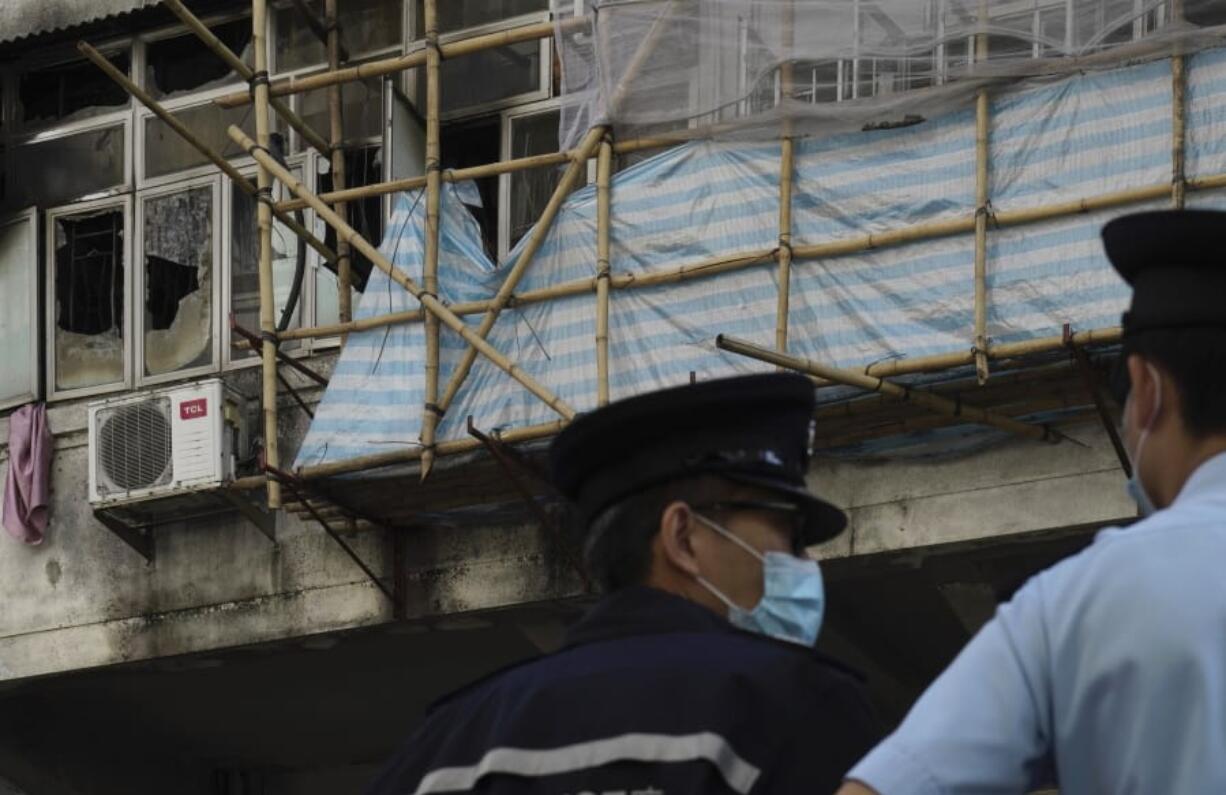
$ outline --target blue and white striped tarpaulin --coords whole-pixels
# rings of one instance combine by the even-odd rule
[[[990,195],[995,211],[1042,206],[1171,181],[1172,83],[1168,61],[1066,78],[996,96],[992,104]],[[973,235],[957,235],[828,259],[797,260],[792,273],[789,352],[848,368],[884,359],[967,351],[973,340]],[[614,274],[650,274],[717,257],[774,249],[777,239],[780,144],[694,142],[669,150],[615,175],[611,190],[611,264]],[[797,140],[793,216],[795,244],[831,241],[974,214],[975,119],[969,109],[904,128]],[[682,383],[766,369],[765,365],[717,350],[714,337],[723,332],[769,347],[774,344],[778,270],[770,258],[760,265],[669,285],[614,289],[610,299],[610,386],[613,399]],[[1082,330],[1117,325],[1129,293],[1103,257],[1098,230],[1117,210],[988,231],[988,332],[995,343],[1058,335],[1065,323]],[[415,322],[351,334],[295,463],[301,467],[418,446],[424,395],[424,327]],[[595,295],[586,293],[504,310],[488,341],[580,412],[596,406]],[[496,267],[483,252],[479,227],[463,204],[471,185],[446,185],[441,200],[440,298],[450,303],[492,299],[511,262]],[[439,427],[439,440],[465,437],[468,416],[482,429],[528,426],[557,419],[550,409],[481,356]],[[1226,51],[1214,49],[1189,58],[1187,174],[1192,177],[1226,172]],[[517,293],[596,275],[596,195],[591,185],[569,196]],[[425,204],[416,193],[399,195],[381,251],[413,279],[421,279]],[[359,303],[358,320],[419,307],[413,296],[376,271]],[[467,345],[445,326],[440,339],[440,384],[445,386]],[[1220,195],[1193,193],[1191,204],[1226,206]],[[480,314],[465,319],[475,329]]]

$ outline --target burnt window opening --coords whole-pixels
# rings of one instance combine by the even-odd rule
[[[202,186],[148,199],[144,204],[143,246],[145,283],[143,328],[145,373],[155,375],[208,364],[212,361],[212,301],[214,230],[214,192],[212,186]]]
[[[58,219],[56,223],[55,279],[57,308],[56,324],[60,329],[77,334],[95,335],[114,330],[122,337],[124,304],[124,274],[123,251],[124,224],[123,213],[117,209],[109,209],[96,214]]]
[[[91,63],[83,60],[23,73],[20,78],[18,96],[22,111],[22,119],[27,123],[43,123],[87,116],[127,106],[129,101],[126,91]],[[129,52],[125,50],[107,58],[115,67],[125,74],[130,71],[131,60]]]
[[[193,34],[150,42],[147,47],[146,85],[156,97],[161,98],[178,93],[206,88],[213,84],[238,80],[237,75]],[[233,52],[238,53],[245,63],[251,64],[249,52],[252,34],[250,19],[239,19],[212,27],[211,31]]]
[[[346,186],[350,188],[375,184],[383,181],[383,161],[381,146],[368,146],[345,150]],[[377,247],[381,242],[384,229],[383,197],[377,196],[346,204],[346,222],[373,245]],[[351,278],[353,289],[363,292],[374,264],[358,251],[354,250],[351,256]],[[318,178],[320,194],[333,190],[331,170],[325,174],[320,174]],[[334,250],[337,245],[336,230],[329,225],[325,234],[325,244]],[[330,261],[324,267],[336,274],[336,263]]]
[[[472,122],[447,126],[441,136],[441,160],[443,169],[460,169],[500,161],[500,120],[496,115]],[[482,202],[482,207],[468,207],[482,230],[483,245],[486,253],[494,262],[498,260],[498,228],[499,206],[498,176],[492,176],[475,180]]]

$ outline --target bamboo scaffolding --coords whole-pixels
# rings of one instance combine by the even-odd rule
[[[1186,177],[1186,112],[1187,78],[1185,57],[1181,50],[1177,50],[1171,59],[1172,79],[1172,176],[1171,196],[1173,207],[1177,209],[1185,209],[1187,182]],[[1183,0],[1172,0],[1171,7],[1173,22],[1183,22]]]
[[[146,92],[116,68],[92,46],[85,42],[79,42],[78,50],[114,81],[151,111],[185,141],[216,166],[242,190],[249,195],[256,195],[257,187],[225,158],[211,148]],[[278,220],[293,232],[327,261],[335,261],[337,254],[295,220],[288,212],[277,209],[273,210]]]
[[[605,127],[593,127],[586,135],[575,158],[571,161],[538,221],[534,226],[528,240],[488,306],[474,337],[484,341],[503,310],[512,298],[515,288],[534,260],[565,200],[586,168],[587,161],[605,134]],[[447,411],[468,375],[475,360],[478,351],[470,344],[449,380],[437,406],[437,413],[440,417]]]
[[[570,419],[576,413],[567,404],[467,327],[464,321],[447,307],[398,269],[372,245],[313,194],[285,168],[263,151],[238,127],[233,125],[228,130],[229,136],[274,176],[298,196],[306,198],[319,217],[335,229],[339,238],[343,237],[395,282],[414,296],[426,310],[434,314],[474,348],[564,418]]]
[[[575,159],[580,154],[578,148],[564,151],[530,156],[460,169],[450,169],[442,172],[441,181],[453,183],[527,170],[565,164]],[[337,191],[319,194],[319,198],[329,204],[377,197],[392,193],[420,189],[426,185],[425,175],[405,178]],[[613,144],[613,152],[620,154],[670,146],[683,141],[690,136],[678,137],[658,137],[634,139]],[[290,199],[277,204],[279,208],[287,211],[306,208],[306,203],[299,199]]]
[[[244,149],[252,152],[257,145],[263,156],[258,159],[256,204],[259,244],[258,278],[259,288],[259,313],[262,348],[262,400],[264,443],[263,462],[266,467],[280,467],[277,401],[277,348],[272,257],[272,178],[267,164],[270,141],[268,75],[267,0],[253,0],[252,23],[252,45],[255,67],[251,82],[253,88],[256,131],[256,142]],[[281,504],[281,484],[275,478],[267,480],[267,501],[269,509],[276,510]]]
[[[793,245],[793,259],[833,258],[893,246],[975,232],[975,217],[967,216],[821,243]],[[1171,185],[1165,182],[1048,205],[1016,210],[996,210],[994,224],[1000,228],[1020,226],[1170,197]],[[675,269],[647,274],[613,274],[609,280],[610,289],[630,289],[682,282],[761,265],[772,260],[775,253],[769,250],[759,250],[685,265]],[[423,310],[411,310],[365,319],[358,322],[289,330],[279,336],[284,340],[334,336],[344,332],[363,331],[401,323],[420,322],[424,317]],[[584,294],[596,290],[595,277],[560,283],[513,296],[515,306]],[[1187,178],[1187,190],[1204,191],[1226,188],[1226,173]],[[491,301],[456,303],[450,308],[458,315],[478,314],[487,311]]]
[[[932,393],[899,385],[881,378],[816,362],[812,360],[791,356],[724,335],[719,335],[716,340],[716,346],[723,350],[839,383],[886,395],[921,406],[939,414],[993,427],[1020,436],[1040,441],[1055,443],[1063,438],[1049,427],[1028,424],[988,410],[966,405]]]
[[[330,153],[332,183],[335,190],[344,190],[347,186],[345,153],[342,145],[344,138],[342,85],[335,85],[328,88],[328,97],[330,136],[328,152]],[[349,243],[338,240],[337,247],[338,317],[341,322],[352,321],[352,257]],[[325,0],[325,20],[323,29],[330,70],[339,70],[342,52],[338,14],[338,0]],[[314,17],[304,3],[298,8],[310,25]],[[347,217],[347,207],[345,203],[337,203],[334,208],[340,217]]]
[[[276,81],[270,87],[270,96],[279,97],[396,73],[423,66],[426,62],[426,51],[422,49],[403,55],[372,61],[356,66],[304,77],[294,77]],[[548,38],[554,35],[555,22],[541,22],[458,40],[440,45],[440,56],[444,60],[517,43]],[[246,92],[235,92],[215,99],[213,103],[224,108],[238,107],[251,103],[251,98]],[[583,22],[583,17],[577,17],[572,21],[562,22],[563,28]]]
[[[161,0],[165,5],[194,33],[207,48],[220,58],[245,81],[250,82],[254,72],[243,60],[228,47],[179,0]],[[330,149],[328,142],[312,129],[280,99],[270,98],[271,107],[315,149],[325,155],[329,155]]]
[[[424,247],[423,280],[425,292],[438,296],[438,260],[440,240],[439,218],[441,181],[440,176],[441,163],[439,119],[440,109],[440,64],[437,15],[437,0],[423,0],[426,46],[426,125],[425,138],[426,224]],[[425,390],[421,429],[421,440],[423,451],[420,474],[423,481],[428,476],[434,461],[434,448],[437,426],[446,407],[439,402],[439,363],[440,329],[438,318],[428,314],[425,319]]]
[[[986,279],[987,257],[987,223],[990,210],[989,199],[989,159],[990,103],[987,89],[983,87],[976,95],[976,202],[974,268],[974,349],[976,353],[976,373],[980,385],[985,384],[989,376],[988,360],[985,352],[988,346],[987,335],[987,296]],[[977,33],[975,59],[978,64],[986,61],[988,56],[988,40],[987,33]],[[981,31],[988,23],[988,0],[980,0],[978,21]]]
[[[596,287],[596,351],[598,406],[608,405],[609,400],[609,280],[611,275],[610,252],[610,221],[611,205],[610,188],[613,148],[606,138],[600,144],[597,168],[597,264]]]

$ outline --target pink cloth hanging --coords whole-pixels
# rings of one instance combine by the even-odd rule
[[[45,404],[37,403],[23,406],[15,411],[9,418],[8,461],[3,498],[3,525],[13,537],[27,544],[41,544],[49,519],[50,466],[52,454],[53,440],[47,421]]]

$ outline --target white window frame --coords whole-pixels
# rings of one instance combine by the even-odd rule
[[[237,371],[262,364],[259,355],[235,359],[229,322],[233,306],[232,282],[233,192],[241,189],[229,179],[224,179],[221,186],[224,228],[221,258],[223,275],[220,334],[222,354],[222,368],[226,371]],[[299,298],[300,325],[305,328],[313,326],[315,289],[313,264],[319,256],[310,246],[303,242],[307,252],[302,287]],[[282,353],[303,359],[312,353],[312,339],[297,340],[294,348],[282,348]],[[300,180],[305,178],[307,157],[299,155],[286,160],[291,173],[297,172]],[[281,182],[274,180],[274,195],[279,202],[289,197],[289,191]],[[311,230],[314,219],[314,212],[304,207],[304,227]],[[255,182],[256,168],[252,166],[242,170],[243,175]]]
[[[555,98],[507,109],[500,114],[500,156],[503,161],[511,159],[511,128],[514,120],[547,112],[560,110],[561,105],[560,100]],[[510,231],[511,173],[500,174],[498,188],[499,204],[497,237],[498,243],[498,262],[504,261],[511,250]],[[576,189],[590,181],[590,174],[585,174],[585,180]],[[590,165],[594,160],[589,162],[588,172],[592,171]]]
[[[133,212],[131,196],[90,200],[63,205],[48,210],[45,218],[43,258],[46,263],[44,329],[46,344],[46,393],[51,401],[106,394],[130,389],[133,382],[133,274],[132,269],[133,235]],[[55,222],[62,217],[78,215],[109,208],[120,208],[123,213],[125,230],[123,248],[124,275],[123,350],[123,378],[115,383],[67,389],[57,389],[55,285],[56,281],[55,242]]]
[[[4,216],[0,221],[0,229],[25,224],[30,235],[33,248],[32,256],[28,264],[30,269],[29,288],[26,298],[27,304],[32,309],[30,343],[26,352],[32,373],[28,391],[7,397],[0,397],[0,411],[40,399],[42,393],[41,376],[42,369],[39,355],[40,337],[39,330],[40,326],[38,314],[40,310],[39,291],[40,238],[38,220],[38,211],[36,207],[31,207],[24,210]],[[7,341],[0,341],[1,344],[7,345]],[[13,351],[14,356],[21,352]]]
[[[135,330],[132,351],[136,387],[182,380],[218,372],[221,367],[220,349],[221,345],[220,304],[221,283],[225,275],[221,266],[222,219],[218,217],[221,211],[220,188],[221,174],[214,174],[142,191],[136,200],[136,228],[131,236],[134,240],[131,256],[131,267],[136,271],[132,274],[130,300],[132,326]],[[212,360],[209,364],[155,375],[145,375],[145,343],[144,312],[146,288],[145,279],[144,246],[145,206],[151,200],[196,189],[207,186],[212,190],[214,219],[212,226],[213,248],[213,281],[210,307]]]

